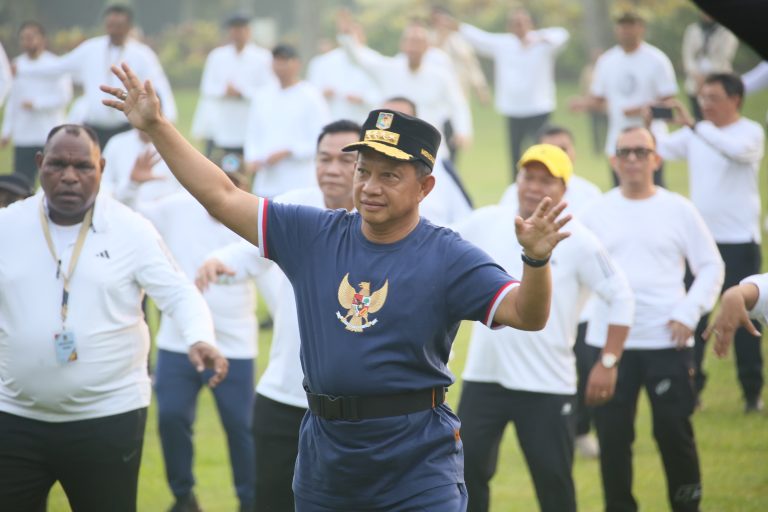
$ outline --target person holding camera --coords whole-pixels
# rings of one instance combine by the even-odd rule
[[[737,284],[746,277],[759,272],[761,261],[761,206],[758,179],[758,173],[764,152],[765,134],[760,124],[740,115],[744,94],[744,86],[740,77],[730,73],[719,73],[706,76],[698,98],[704,119],[698,122],[678,100],[669,100],[666,105],[673,109],[672,123],[682,125],[681,129],[671,134],[657,134],[659,155],[668,160],[686,160],[688,164],[691,198],[714,237],[726,267],[723,291]],[[736,333],[735,349],[738,374],[745,402],[745,412],[753,412],[762,409],[763,365],[759,342],[743,329]],[[701,335],[707,323],[706,315],[700,323],[696,333],[696,385],[699,392],[703,389],[706,377],[702,371],[704,340]]]

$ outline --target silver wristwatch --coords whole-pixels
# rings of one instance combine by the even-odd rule
[[[604,368],[609,369],[613,368],[617,365],[618,361],[618,357],[612,353],[606,352],[601,355],[600,363]]]

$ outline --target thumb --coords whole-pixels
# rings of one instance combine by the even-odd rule
[[[742,319],[741,324],[750,334],[756,337],[760,337],[761,335],[760,331],[756,327],[747,314],[745,314]]]
[[[220,273],[230,276],[234,276],[236,274],[235,270],[228,266],[222,264],[220,268]]]

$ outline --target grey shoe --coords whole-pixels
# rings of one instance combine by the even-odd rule
[[[599,458],[600,450],[598,441],[594,435],[588,434],[576,436],[575,442],[576,452],[584,458],[593,459]]]
[[[764,404],[762,399],[758,397],[754,397],[756,398],[746,399],[744,411],[746,414],[758,413],[764,410]]]

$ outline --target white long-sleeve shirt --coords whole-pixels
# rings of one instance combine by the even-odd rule
[[[492,330],[476,323],[472,333],[463,379],[478,382],[495,382],[509,389],[571,395],[576,393],[576,369],[573,348],[580,312],[589,294],[593,292],[609,305],[605,318],[608,324],[628,326],[633,322],[634,298],[628,283],[621,271],[617,269],[596,237],[575,219],[567,225],[571,236],[563,241],[554,249],[551,260],[553,290],[552,305],[549,319],[543,330],[534,332],[519,331],[508,327]],[[457,231],[466,239],[484,250],[505,269],[515,275],[521,275],[524,267],[520,257],[522,249],[516,238],[514,220],[518,213],[516,209],[497,205],[476,210],[468,219],[457,226]]]
[[[324,125],[329,122],[330,117],[327,105],[319,91],[312,85],[307,82],[301,81],[287,88],[269,87],[256,94],[249,111],[244,150],[245,162],[263,162],[273,153],[288,149],[292,154],[275,164],[258,170],[254,180],[253,192],[263,197],[271,198],[291,190],[308,187],[316,186],[314,159],[316,151],[317,139]]]
[[[696,75],[703,77],[711,73],[727,73],[732,72],[732,62],[738,47],[738,38],[724,26],[716,24],[709,31],[705,30],[700,22],[696,22],[689,25],[684,32],[682,47],[682,54],[683,66],[686,74],[685,89],[689,95],[697,95],[699,83],[696,80]]]
[[[124,204],[133,207],[141,203],[153,201],[172,194],[183,189],[165,162],[161,159],[153,166],[152,173],[160,179],[152,180],[140,184],[132,181],[130,176],[137,159],[147,151],[155,152],[154,145],[149,142],[145,142],[140,139],[138,130],[132,129],[116,135],[111,138],[104,149],[105,168],[101,184],[101,194],[108,193]]]
[[[490,33],[468,24],[460,24],[460,32],[479,54],[493,59],[495,74],[495,104],[497,111],[506,116],[517,117],[528,117],[553,112],[556,106],[555,65],[556,56],[569,39],[569,32],[560,26],[532,31],[526,36],[527,40],[525,45],[518,37],[510,33]]]
[[[695,130],[685,127],[669,135],[657,134],[658,152],[666,160],[687,160],[689,176],[691,200],[698,209],[717,243],[760,243],[761,237],[760,215],[761,208],[758,178],[760,164],[764,154],[765,137],[763,128],[757,123],[742,117],[737,122],[719,128],[709,121],[701,121],[695,125]]]
[[[140,203],[137,210],[149,219],[155,226],[183,272],[190,280],[194,280],[197,271],[210,252],[238,241],[240,237],[212,217],[198,201],[184,189],[169,196],[150,203]],[[203,294],[213,319],[217,346],[224,357],[235,359],[251,359],[257,356],[258,327],[254,315],[255,307],[255,289],[250,280],[226,286],[212,283]],[[156,338],[157,348],[180,353],[187,353],[187,348],[178,325],[170,319],[162,317]]]
[[[123,86],[110,70],[110,66],[126,62],[141,80],[150,80],[160,98],[164,116],[172,121],[176,120],[177,112],[173,93],[167,78],[155,53],[146,45],[134,39],[128,39],[123,46],[115,46],[110,43],[109,37],[105,35],[88,39],[68,53],[59,57],[44,66],[31,67],[23,63],[17,67],[17,76],[22,77],[28,74],[35,76],[54,76],[67,73],[72,74],[74,79],[83,86],[85,102],[84,122],[102,128],[111,128],[126,124],[124,113],[103,105],[102,100],[112,97],[100,90],[101,85],[116,87]]]
[[[694,330],[702,314],[712,309],[719,295],[724,276],[724,266],[714,240],[697,210],[691,202],[679,195],[659,187],[654,195],[646,199],[634,200],[624,197],[618,187],[604,195],[589,208],[581,213],[579,218],[601,241],[617,266],[623,270],[635,295],[635,319],[625,345],[625,349],[660,349],[676,347],[667,325],[670,320],[678,321]],[[607,328],[604,319],[604,305],[596,300],[586,342],[597,347],[603,345]],[[696,279],[687,294],[683,283],[686,259]],[[688,341],[688,346],[693,346],[693,336]]]
[[[307,408],[306,393],[303,387],[304,374],[301,366],[300,355],[300,336],[297,309],[294,296],[294,292],[289,280],[276,264],[260,256],[258,247],[246,242],[240,242],[214,252],[211,256],[217,258],[236,272],[235,281],[255,276],[260,293],[266,292],[275,296],[276,300],[273,312],[274,328],[267,368],[257,384],[256,391],[260,394],[275,401],[296,407]],[[276,202],[325,208],[324,199],[318,187],[292,191],[275,198]],[[273,289],[267,291],[263,288],[265,284]]]
[[[364,122],[370,110],[376,108],[384,99],[378,85],[372,77],[353,63],[344,49],[337,48],[315,57],[309,62],[307,70],[307,80],[321,91],[332,91],[332,96],[326,99],[328,103],[332,120],[347,119],[360,123]],[[359,103],[348,100],[349,95],[363,100]]]
[[[2,137],[12,137],[15,146],[43,146],[48,134],[52,128],[65,122],[67,105],[72,100],[72,83],[68,74],[54,77],[22,75],[14,81],[4,113],[2,128]],[[15,59],[16,65],[34,67],[48,65],[58,57],[45,50],[34,60],[24,53]],[[31,108],[25,107],[24,103],[32,103]]]
[[[748,72],[743,75],[742,78],[745,88],[746,93],[749,94],[768,88],[768,61],[762,61]]]
[[[0,291],[0,410],[16,415],[47,422],[73,421],[113,415],[148,406],[152,390],[146,368],[150,339],[141,304],[145,290],[164,313],[178,323],[183,341],[189,346],[199,341],[215,344],[212,321],[202,296],[177,267],[159,235],[149,221],[107,196],[97,196],[92,225],[87,235],[70,287],[67,329],[74,333],[78,360],[61,365],[57,360],[52,336],[62,331],[61,306],[63,283],[45,240],[39,214],[43,193],[0,211]],[[57,226],[51,222],[52,237],[65,269],[80,227]]]
[[[450,59],[443,52],[438,50],[444,65],[435,64],[435,57],[425,58],[417,70],[411,70],[404,55],[389,57],[359,45],[348,36],[338,36],[339,43],[350,56],[351,60],[372,76],[381,89],[385,98],[400,96],[408,98],[416,104],[417,116],[435,127],[443,134],[445,122],[450,121],[456,134],[461,136],[470,137],[473,131],[471,111],[454,72]]]
[[[2,44],[0,44],[0,107],[2,107],[8,93],[9,93],[13,79],[9,62]]]
[[[249,42],[239,53],[234,44],[218,47],[211,51],[206,60],[200,87],[201,94],[193,122],[192,132],[194,136],[212,140],[219,147],[232,148],[243,147],[245,140],[245,132],[251,100],[259,88],[267,86],[276,86],[277,82],[271,67],[272,57],[270,52]],[[226,95],[227,85],[235,87],[241,94],[240,98]]]
[[[644,42],[634,51],[628,54],[618,45],[608,50],[598,58],[593,75],[590,92],[593,96],[605,99],[607,103],[609,125],[605,148],[606,154],[610,156],[615,153],[617,139],[622,130],[628,127],[645,125],[642,116],[626,116],[623,111],[647,105],[663,98],[676,95],[678,89],[674,71],[671,61],[661,50]],[[655,123],[663,128],[664,123]]]

